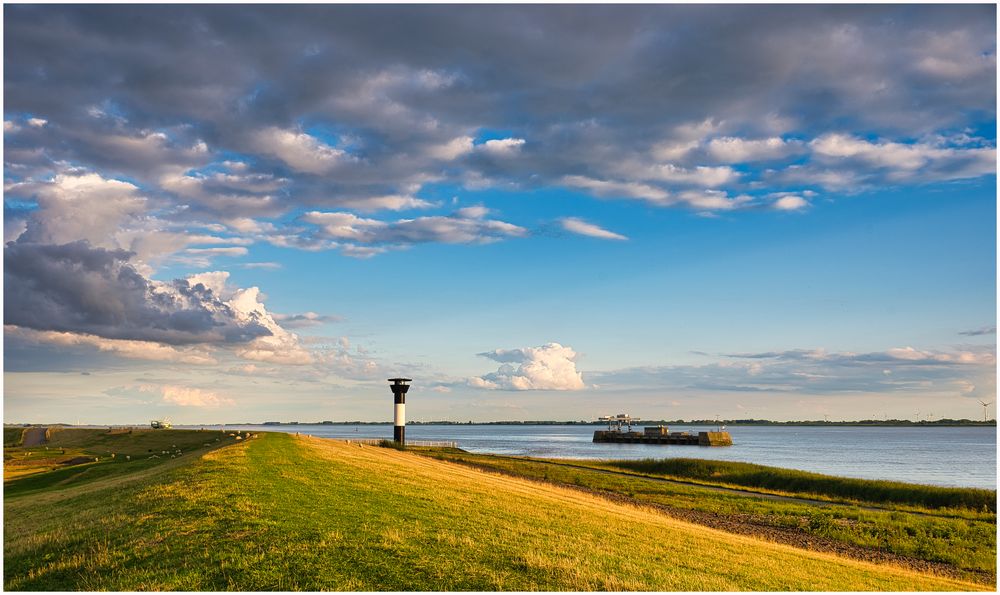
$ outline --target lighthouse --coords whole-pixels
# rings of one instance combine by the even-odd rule
[[[408,378],[391,378],[387,380],[391,383],[390,387],[394,396],[394,441],[401,445],[405,445],[405,396],[409,388],[409,384],[412,380]]]

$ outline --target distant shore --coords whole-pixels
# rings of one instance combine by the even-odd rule
[[[946,419],[914,422],[907,420],[876,420],[830,421],[805,420],[801,421],[745,420],[643,420],[632,425],[637,427],[658,425],[675,426],[804,426],[812,427],[833,426],[898,427],[953,427],[960,426],[983,427],[996,427],[996,420],[980,421],[965,419]],[[485,422],[461,421],[410,421],[406,424],[411,426],[430,425],[446,425],[477,426],[507,425],[522,426],[528,425],[549,426],[606,426],[608,422],[590,421],[571,421],[536,420],[532,421],[489,421]],[[332,426],[393,425],[393,421],[328,421],[306,422],[292,421],[286,422],[269,421],[265,422],[246,422],[177,424],[184,427],[255,426],[302,426],[325,425]],[[51,426],[82,427],[147,427],[147,423],[125,424],[79,424],[57,423],[4,423],[5,427]]]

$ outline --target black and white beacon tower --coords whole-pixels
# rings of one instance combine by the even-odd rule
[[[405,396],[409,388],[409,384],[412,380],[408,378],[389,378],[390,386],[394,396],[394,441],[401,445],[405,445]]]

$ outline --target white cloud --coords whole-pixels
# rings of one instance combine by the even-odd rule
[[[160,386],[163,401],[184,407],[216,408],[223,406],[232,406],[236,404],[232,399],[221,396],[214,392],[202,389],[172,385]]]
[[[584,189],[596,196],[607,198],[632,198],[644,200],[658,204],[671,204],[670,194],[664,190],[647,184],[639,183],[601,180],[579,175],[563,176],[561,181],[563,185]]]
[[[225,225],[234,230],[243,233],[262,233],[274,231],[275,227],[272,223],[264,222],[247,217],[236,217],[225,220]]]
[[[434,145],[428,148],[427,154],[436,159],[447,161],[452,161],[463,155],[472,152],[474,148],[473,138],[469,136],[460,136],[442,144]]]
[[[654,158],[659,161],[679,161],[684,159],[701,145],[701,140],[690,140],[688,141],[666,141],[659,143],[652,148],[651,153]]]
[[[714,190],[688,190],[678,194],[677,199],[684,204],[696,209],[709,211],[726,210],[733,210],[748,206],[752,201],[752,197],[745,195],[739,195],[731,198],[726,192]]]
[[[572,348],[552,342],[539,347],[504,350],[500,349],[479,354],[502,364],[496,373],[471,378],[467,381],[471,386],[479,388],[509,390],[579,390],[585,388],[581,373],[577,372],[575,361],[578,355]],[[518,364],[516,369],[513,364]]]
[[[412,209],[422,209],[432,207],[436,204],[405,194],[388,195],[352,198],[338,198],[331,201],[338,206],[367,213],[382,210],[398,211]]]
[[[803,197],[796,195],[785,195],[780,197],[772,203],[772,209],[790,211],[799,210],[808,207],[809,203]]]
[[[181,253],[168,258],[167,261],[174,263],[181,263],[193,267],[209,267],[216,258],[223,257],[234,258],[244,256],[248,254],[248,249],[241,246],[226,246],[224,247],[198,248],[187,248]]]
[[[60,244],[83,239],[90,241],[92,245],[117,247],[113,239],[124,223],[145,210],[145,200],[133,183],[103,177],[99,174],[74,171],[66,171],[55,175],[50,181],[13,183],[5,186],[5,193],[34,197],[39,206],[39,210],[31,214],[28,221],[25,240],[42,243]]]
[[[239,266],[246,269],[259,269],[274,270],[282,268],[282,264],[275,262],[249,262],[247,263],[243,263]]]
[[[489,140],[478,146],[478,149],[486,153],[496,156],[506,156],[511,155],[519,151],[526,141],[520,138],[505,138],[503,139],[495,139]]]
[[[189,248],[185,250],[185,253],[194,255],[215,256],[224,256],[233,257],[244,256],[248,253],[248,249],[244,247],[239,247],[230,246],[226,247],[198,248]]]
[[[670,164],[664,164],[639,167],[625,165],[626,172],[645,180],[652,180],[677,184],[688,185],[710,188],[722,186],[736,181],[740,176],[739,172],[728,166],[711,167],[707,166],[697,166],[693,168],[685,168]]]
[[[992,147],[956,148],[940,147],[926,143],[914,143],[910,144],[887,141],[873,142],[845,134],[830,133],[819,137],[810,142],[810,147],[819,158],[836,159],[855,159],[872,166],[893,169],[908,175],[929,167],[944,166],[958,169],[956,177],[972,177],[996,172],[996,149]]]
[[[322,234],[331,239],[367,244],[386,244],[402,246],[428,242],[457,243],[488,243],[511,237],[522,237],[528,234],[526,229],[503,221],[486,219],[489,210],[482,207],[467,207],[447,216],[436,216],[388,221],[362,218],[350,213],[340,212],[307,212],[301,217],[302,221],[319,226]],[[351,246],[350,250],[360,250],[355,256],[370,256],[369,247]]]
[[[612,232],[578,218],[568,217],[560,219],[560,224],[566,230],[578,234],[602,239],[617,240],[628,240],[626,236]]]
[[[717,160],[728,163],[741,163],[784,158],[801,149],[801,143],[797,141],[786,141],[779,137],[774,137],[762,139],[746,139],[731,137],[724,137],[711,140],[707,147],[709,154]]]
[[[33,127],[40,128],[46,126],[49,122],[47,120],[40,118],[32,117],[26,121],[28,125]]]
[[[265,328],[270,334],[262,334],[247,342],[231,346],[238,357],[250,360],[281,364],[298,365],[308,364],[314,361],[312,354],[301,346],[298,335],[288,331],[279,325],[275,318],[266,308],[263,302],[263,297],[258,287],[234,288],[228,285],[229,273],[225,271],[213,271],[190,276],[187,280],[192,287],[201,284],[223,300],[236,324],[245,326],[252,325]]]
[[[256,132],[251,138],[252,148],[260,153],[276,157],[297,171],[319,175],[328,173],[338,165],[352,159],[346,152],[327,145],[316,138],[303,132],[283,129],[271,126]]]
[[[684,159],[691,153],[700,147],[707,137],[720,130],[723,123],[710,118],[696,122],[689,122],[675,127],[669,139],[664,140],[654,145],[651,151],[652,156],[659,161],[679,161]]]

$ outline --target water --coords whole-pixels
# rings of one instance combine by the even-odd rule
[[[593,432],[600,426],[518,425],[411,425],[406,428],[407,439],[456,441],[459,447],[471,452],[551,458],[604,459],[628,459],[684,457],[746,462],[848,477],[892,480],[935,485],[996,489],[997,473],[996,427],[976,427],[740,426],[728,428],[735,445],[728,447],[705,447],[672,445],[596,444],[592,442]],[[292,426],[225,426],[230,429],[294,432],[329,438],[392,438],[392,425],[301,425]],[[711,430],[715,427],[671,426],[671,431]]]

